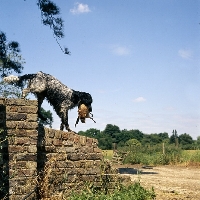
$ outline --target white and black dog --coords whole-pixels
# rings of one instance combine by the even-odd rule
[[[7,77],[4,78],[4,82],[15,84],[18,86],[22,86],[24,81],[28,81],[28,85],[26,89],[23,89],[22,96],[22,98],[25,98],[28,93],[32,93],[36,95],[38,100],[38,115],[40,118],[44,118],[40,112],[41,105],[45,97],[48,101],[53,107],[57,114],[61,119],[60,131],[64,129],[65,126],[66,130],[71,131],[69,127],[68,120],[68,110],[73,108],[77,106],[79,107],[81,104],[85,104],[87,107],[89,112],[92,112],[92,107],[91,105],[93,100],[92,99],[91,95],[89,93],[76,91],[67,87],[54,77],[48,74],[44,73],[40,71],[36,74],[26,74],[22,76],[15,76],[11,75]],[[81,120],[83,123],[84,121]]]

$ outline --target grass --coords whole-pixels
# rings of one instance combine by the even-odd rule
[[[139,182],[135,182],[134,184],[127,186],[122,186],[118,189],[117,189],[112,192],[108,194],[104,194],[103,192],[98,192],[84,191],[80,194],[75,194],[77,193],[72,194],[69,200],[150,200],[155,199],[156,196],[154,191],[153,188],[149,190],[145,189],[141,186]]]
[[[113,150],[102,150],[102,151],[104,158],[105,159],[109,159],[110,161],[113,157]]]
[[[188,166],[200,166],[200,150],[184,150],[183,152],[182,150],[181,158],[181,162]]]
[[[142,148],[132,151],[129,152],[124,159],[124,163],[136,164],[153,165],[170,165],[168,164],[177,165],[181,165],[190,166],[188,165],[195,166],[200,166],[200,150],[182,150],[179,148],[175,148],[170,146],[165,149],[165,154],[162,153],[162,148],[158,148],[158,146],[148,149]]]

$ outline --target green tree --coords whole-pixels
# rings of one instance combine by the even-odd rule
[[[200,136],[199,137],[198,135],[197,140],[196,142],[198,146],[200,146]]]
[[[125,129],[119,132],[120,133],[115,134],[116,142],[118,147],[126,145],[125,144],[125,142],[129,140],[130,139],[136,139],[141,142],[144,134],[140,131],[138,129],[132,130],[127,130]]]
[[[54,37],[55,38],[57,43],[62,51],[66,54],[70,55],[71,52],[66,48],[63,49],[60,44],[58,40],[64,37],[64,32],[63,30],[64,26],[63,22],[64,22],[62,18],[58,16],[60,15],[60,9],[53,1],[47,0],[37,0],[37,4],[41,12],[41,16],[43,25],[48,26],[52,29]]]
[[[3,81],[1,81],[0,84],[0,96],[7,98],[20,98],[22,93],[21,88],[17,87],[16,87],[13,85],[8,84]]]
[[[129,145],[130,150],[133,150],[141,146],[141,143],[136,139],[131,139],[127,141],[126,144],[128,147]]]
[[[57,38],[61,38],[64,37],[63,28],[63,22],[62,18],[58,16],[60,14],[60,10],[58,6],[53,2],[49,0],[38,0],[37,6],[38,4],[38,6],[41,11],[41,15],[43,24],[50,27],[53,31],[53,33]]]
[[[192,147],[192,145],[194,142],[192,138],[189,134],[185,133],[180,135],[179,136],[179,140],[181,145],[183,149],[191,149]]]
[[[42,116],[46,119],[44,120],[43,120],[39,118],[39,124],[41,124],[45,126],[48,125],[51,129],[52,127],[53,119],[52,112],[49,110],[46,111],[45,109],[41,107],[41,111],[40,109]]]
[[[164,132],[165,133],[159,133],[158,136],[162,139],[160,140],[165,141],[169,139],[169,137],[168,133]]]
[[[118,133],[120,133],[120,130],[118,126],[110,124],[107,124],[104,131],[102,131],[106,134],[111,136],[111,137],[117,134]]]
[[[25,62],[20,53],[19,43],[15,41],[8,42],[6,36],[6,35],[4,32],[0,31],[0,74],[1,78],[2,78],[14,72],[18,74],[20,74],[21,73],[23,69],[23,65]],[[21,89],[20,87],[16,87],[12,85],[5,83],[2,80],[0,83],[0,95],[3,97],[7,97],[5,98],[12,97],[19,98],[21,93]]]
[[[112,148],[112,142],[113,144],[112,139],[112,137],[108,135],[107,135],[102,132],[97,139],[98,139],[98,145],[100,149],[105,150],[111,150]]]
[[[89,137],[96,138],[97,140],[101,132],[100,131],[100,130],[92,128],[85,131],[86,132],[82,131],[77,132],[79,133],[77,134],[82,135]]]
[[[12,73],[13,71],[19,74],[20,73],[22,72],[23,68],[24,60],[22,57],[20,53],[19,43],[15,41],[8,42],[6,36],[6,35],[4,32],[0,31],[0,73],[1,77],[4,77]]]
[[[176,144],[174,145],[178,147],[179,143],[179,138],[176,130],[173,130],[172,133],[171,137],[169,139],[170,144]]]

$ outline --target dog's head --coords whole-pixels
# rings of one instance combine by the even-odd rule
[[[82,92],[81,94],[79,103],[78,108],[79,117],[82,123],[85,123],[85,118],[90,118],[90,112],[92,112],[92,105],[91,107],[92,102],[92,98],[90,94],[88,93]]]
[[[85,119],[87,118],[91,118],[90,114],[93,115],[91,114],[92,110],[92,105],[91,105],[93,101],[92,98],[92,97],[89,93],[76,91],[73,91],[72,101],[78,106],[78,119],[80,119],[82,123],[85,123]]]

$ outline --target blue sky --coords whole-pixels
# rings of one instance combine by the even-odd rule
[[[153,133],[168,132],[170,136],[175,128],[178,134],[189,133],[195,140],[200,134],[200,0],[190,0],[143,0],[139,1],[133,0],[120,0],[116,1],[94,0],[75,1],[71,0],[55,0],[56,4],[60,7],[61,13],[64,23],[65,38],[59,41],[62,47],[68,47],[71,52],[71,56],[64,55],[55,40],[50,29],[42,25],[40,12],[34,0],[1,0],[0,7],[0,30],[6,33],[8,41],[19,41],[22,55],[26,62],[23,73],[34,73],[41,71],[51,74],[72,89],[91,93],[93,97],[93,113],[96,124],[91,120],[87,119],[85,124],[79,124],[74,128],[77,115],[77,109],[69,110],[69,119],[70,127],[76,132],[93,128],[104,130],[106,124],[113,124],[118,126],[122,129],[138,129],[144,133]],[[60,121],[54,112],[54,119],[53,128],[59,128]],[[52,110],[48,103],[44,101],[44,108]]]

